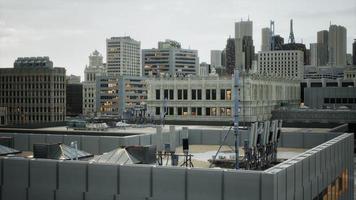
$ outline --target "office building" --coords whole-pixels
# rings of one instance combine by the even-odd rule
[[[330,25],[329,29],[328,40],[329,63],[329,65],[334,66],[346,66],[346,56],[347,42],[346,44],[347,36],[347,32],[345,27],[336,25]]]
[[[344,67],[339,67],[321,66],[313,66],[305,65],[304,68],[304,79],[323,79],[321,78],[330,79],[334,79],[343,78],[345,69]]]
[[[310,46],[310,65],[313,66],[318,66],[318,43],[311,43]]]
[[[211,50],[210,53],[211,63],[210,61],[211,66],[215,68],[219,68],[222,67],[222,51],[220,50]]]
[[[233,103],[232,99],[233,77],[220,77],[216,76],[200,77],[164,77],[157,79],[148,79],[148,94],[147,105],[148,111],[158,121],[166,108],[167,112],[165,120],[172,121],[194,121],[207,122],[211,121],[220,122],[227,122],[231,120]],[[300,86],[298,80],[291,79],[274,76],[269,77],[265,76],[259,76],[255,74],[242,74],[239,81],[244,84],[240,86],[240,100],[241,104],[240,119],[245,122],[252,122],[260,120],[266,120],[270,118],[272,109],[274,109],[282,104],[287,104],[291,106],[295,106],[299,104],[300,94]]]
[[[96,77],[96,84],[97,89],[96,98],[96,104],[97,114],[103,116],[114,116],[123,118],[126,116],[141,112],[145,109],[145,101],[147,98],[147,87],[145,82],[146,78],[145,77],[131,76],[123,76],[115,77],[105,76]]]
[[[133,39],[127,36],[123,37],[113,37],[106,39],[107,63],[107,73],[111,76],[141,76],[140,57],[140,42]]]
[[[272,41],[274,48],[273,50],[283,50],[284,40],[284,38],[279,35],[275,35],[273,36],[272,37]]]
[[[72,74],[68,76],[66,76],[66,84],[80,84],[81,82],[81,78],[82,77],[78,76]]]
[[[254,57],[254,52],[251,56],[252,50],[251,52],[252,48],[254,50],[253,43],[253,25],[252,21],[248,20],[249,21],[244,21],[236,22],[235,25],[235,43],[236,41],[235,47],[236,61],[235,65],[242,71],[247,71],[251,69],[251,65],[253,57]]]
[[[324,66],[328,64],[328,36],[329,32],[327,30],[323,30],[318,32],[317,33],[317,65],[315,66]]]
[[[282,50],[278,51],[258,52],[258,65],[257,70],[259,74],[278,76],[288,78],[303,79],[304,69],[304,65],[303,61],[304,57],[302,51],[286,51]]]
[[[221,54],[221,61],[222,67],[226,69],[226,49],[225,47]]]
[[[186,49],[182,49],[180,43],[172,40],[166,40],[166,41],[158,43],[158,49],[142,49],[142,70],[144,76],[159,76],[165,74],[176,75],[174,74],[192,75],[196,75],[199,67],[199,59],[197,50]]]
[[[14,64],[14,68],[0,68],[0,107],[6,108],[7,112],[7,125],[24,125],[47,124],[62,122],[64,122],[66,114],[66,97],[65,76],[66,70],[63,68],[53,67],[53,62],[47,57],[26,57],[22,58],[18,58]]]
[[[82,108],[84,117],[85,116],[95,116],[96,110],[96,81],[98,76],[105,76],[107,73],[106,66],[103,62],[103,57],[96,49],[94,52],[90,54],[89,59],[89,66],[86,66],[84,71],[83,92],[83,104],[82,102],[83,107]]]
[[[236,64],[236,58],[235,47],[235,43],[236,43],[234,38],[228,38],[226,46],[226,67],[227,73],[231,75],[232,73],[233,75]]]
[[[211,70],[211,65],[205,62],[201,62],[203,63],[200,63],[198,74],[198,76],[203,77],[208,76]]]
[[[0,107],[0,126],[4,126],[7,125],[7,114],[8,116],[7,111],[7,107]]]
[[[267,28],[262,28],[262,36],[261,40],[262,42],[261,47],[261,51],[270,51],[271,49],[272,44],[271,43],[272,37],[272,33],[271,29],[266,27]]]
[[[66,88],[66,115],[69,116],[79,116],[83,114],[83,86],[80,82],[78,83],[68,83],[67,81]]]

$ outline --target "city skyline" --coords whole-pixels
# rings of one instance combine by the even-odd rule
[[[351,53],[353,39],[356,39],[356,27],[352,26],[356,23],[356,3],[351,0],[345,0],[334,2],[315,1],[309,2],[304,0],[297,3],[275,0],[270,2],[258,1],[253,2],[237,1],[227,1],[221,4],[211,1],[196,1],[188,3],[184,1],[175,2],[171,1],[157,1],[148,3],[140,0],[130,2],[100,1],[84,1],[80,0],[72,1],[34,1],[24,5],[19,1],[1,0],[0,5],[0,68],[12,67],[17,57],[26,56],[49,56],[57,66],[66,67],[67,73],[83,76],[84,69],[87,64],[89,55],[95,48],[106,57],[105,38],[127,35],[141,42],[141,49],[155,48],[158,41],[166,39],[172,39],[181,42],[183,48],[197,49],[199,52],[200,62],[210,62],[210,50],[223,50],[229,35],[234,36],[234,23],[242,19],[247,20],[248,16],[253,22],[253,38],[257,53],[261,46],[261,29],[269,26],[269,21],[274,20],[276,24],[276,32],[286,39],[289,35],[289,20],[293,17],[296,42],[303,40],[307,47],[312,43],[316,42],[317,31],[329,29],[329,23],[345,26],[347,30],[347,53]],[[281,5],[277,8],[274,4]]]

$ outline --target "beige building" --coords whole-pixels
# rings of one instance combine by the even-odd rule
[[[233,104],[232,100],[233,78],[229,77],[209,76],[207,77],[175,77],[169,78],[163,77],[155,79],[148,79],[148,94],[147,105],[148,111],[157,121],[165,113],[165,120],[190,121],[210,121],[225,122],[232,121],[232,116]],[[269,119],[271,116],[271,111],[283,104],[288,105],[298,105],[300,97],[300,86],[297,80],[278,77],[268,77],[255,74],[247,74],[242,73],[240,79],[241,84],[240,93],[241,106],[240,117],[241,121],[250,122]]]
[[[28,57],[24,58],[18,58],[14,64],[14,68],[4,68],[0,69],[0,107],[5,107],[7,111],[7,120],[8,125],[20,125],[46,123],[64,122],[66,114],[66,98],[65,75],[66,71],[65,68],[53,67],[53,64],[48,57]]]
[[[258,53],[258,61],[257,72],[264,75],[271,76],[278,76],[284,78],[291,79],[289,78],[303,79],[304,71],[304,59],[303,52],[298,50],[283,50],[279,51],[262,51]]]

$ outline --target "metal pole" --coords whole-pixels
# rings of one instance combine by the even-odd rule
[[[235,168],[238,169],[239,169],[239,155],[238,140],[238,136],[239,118],[239,105],[240,107],[239,100],[239,70],[237,69],[235,69],[234,74],[234,115],[233,119],[234,123],[235,144]]]

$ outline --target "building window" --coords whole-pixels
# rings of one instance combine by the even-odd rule
[[[166,88],[164,91],[164,99],[168,99],[168,90]]]
[[[324,98],[324,103],[330,103],[330,99],[328,98]]]
[[[220,100],[225,100],[225,89],[221,89],[220,92]]]
[[[216,100],[216,89],[212,89],[212,100]]]
[[[203,90],[199,89],[197,91],[197,99],[200,100],[202,99],[202,91]]]
[[[206,108],[206,116],[210,116],[210,108]]]
[[[168,115],[172,115],[173,117],[174,113],[174,107],[169,107],[168,110]]]
[[[160,115],[160,107],[156,107],[155,115],[156,113],[156,115]]]
[[[183,98],[184,100],[188,100],[188,91],[189,90],[185,89],[183,91]]]
[[[160,100],[160,90],[158,89],[156,89],[156,100]]]
[[[191,93],[192,91],[192,100],[196,100],[197,98],[197,93],[196,95],[197,90],[193,89],[192,89]]]
[[[169,99],[172,100],[174,99],[174,90],[170,89],[172,90],[169,90]]]
[[[231,98],[232,94],[231,89],[227,89],[226,92],[226,100],[231,100]]]
[[[176,114],[181,115],[188,115],[188,108],[186,107],[178,107],[177,109],[178,113]]]
[[[178,100],[182,100],[182,90],[180,88],[178,91]]]
[[[211,99],[210,90],[211,89],[207,89],[206,92],[206,100],[210,100]]]

